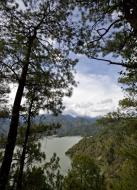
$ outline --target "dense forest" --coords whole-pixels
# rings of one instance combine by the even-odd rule
[[[9,128],[6,136],[2,131],[0,139],[0,190],[89,190],[137,190],[137,144],[136,140],[137,134],[137,57],[136,53],[137,27],[137,2],[133,0],[89,0],[85,1],[69,0],[4,0],[0,2],[0,116],[2,121],[9,120]],[[76,54],[86,56],[93,61],[94,60],[102,61],[102,64],[108,63],[110,65],[121,66],[120,75],[118,81],[123,88],[124,96],[120,101],[117,111],[109,113],[100,119],[93,125],[88,120],[88,131],[90,125],[95,129],[98,125],[102,128],[92,137],[85,137],[76,145],[66,152],[72,158],[72,167],[64,177],[60,171],[59,159],[56,154],[47,162],[45,153],[41,151],[41,145],[40,140],[44,134],[48,134],[52,131],[60,130],[60,123],[51,123],[44,121],[44,123],[33,123],[34,118],[39,117],[40,111],[52,114],[55,116],[61,114],[64,109],[63,100],[64,96],[70,97],[77,84],[75,80],[75,67],[78,61]],[[15,92],[13,106],[9,100],[8,96],[13,89]],[[87,123],[79,118],[76,122],[76,126],[79,121],[83,124],[81,131],[85,129]],[[88,135],[84,130],[82,135]],[[23,117],[23,122],[19,119]]]
[[[104,177],[105,181],[104,182],[107,189],[124,190],[124,189],[135,190],[137,187],[136,178],[137,180],[136,155],[137,148],[136,143],[136,136],[135,132],[136,132],[137,121],[133,120],[132,122],[122,121],[119,122],[115,125],[111,124],[111,125],[104,128],[99,134],[94,137],[86,137],[82,139],[79,143],[75,145],[66,152],[66,154],[70,156],[72,158],[78,155],[86,155],[93,159],[96,164],[99,168]]]

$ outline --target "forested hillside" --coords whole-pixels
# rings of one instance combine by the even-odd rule
[[[50,124],[54,123],[57,124],[57,123],[61,125],[61,126],[56,132],[58,136],[78,136],[76,135],[83,136],[90,136],[94,135],[102,128],[100,123],[100,125],[95,124],[97,118],[85,117],[74,117],[70,115],[60,115],[57,117],[50,115],[41,115],[38,119],[37,117],[35,121],[34,119],[34,124],[35,122],[37,123]]]
[[[100,123],[100,125],[95,124],[97,118],[83,117],[74,117],[70,115],[61,115],[57,116],[49,115],[39,115],[39,116],[34,118],[33,121],[33,125],[42,125],[40,124],[47,126],[45,125],[59,124],[60,126],[60,128],[53,132],[51,130],[51,134],[57,134],[55,135],[62,136],[90,136],[95,135],[102,127]],[[9,129],[10,119],[6,118],[1,118],[0,121],[0,133],[3,134],[7,134]],[[25,125],[25,122],[23,122],[23,119],[20,119],[20,127],[24,127],[22,126]]]
[[[136,163],[137,165],[136,158],[137,149],[136,140],[136,132],[137,120],[132,120],[132,122],[129,122],[125,120],[121,122],[117,122],[106,127],[97,135],[94,137],[87,137],[83,138],[80,142],[67,151],[66,154],[70,156],[72,158],[76,156],[77,155],[87,155],[91,157],[99,167],[101,171],[105,177],[105,182],[109,190],[110,189],[120,189],[124,190],[124,188],[127,189],[130,187],[129,190],[133,189],[133,190],[137,188],[136,178],[137,172]]]
[[[137,189],[137,155],[136,157],[137,149],[137,140],[136,142],[137,134],[137,98],[136,94],[137,90],[137,78],[136,69],[132,70],[128,69],[122,73],[118,81],[124,85],[123,89],[125,93],[125,97],[119,102],[119,109],[115,112],[109,113],[103,118],[98,120],[98,122],[105,126],[103,130],[98,134],[94,137],[85,138],[76,145],[66,152],[73,158],[76,155],[80,155],[82,154],[90,156],[93,159],[100,169],[105,179],[105,185],[107,189],[120,190],[133,190]]]

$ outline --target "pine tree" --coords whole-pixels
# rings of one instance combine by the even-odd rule
[[[85,22],[83,24],[84,28],[86,26],[89,28],[86,32],[81,29],[81,39],[75,48],[76,52],[85,53],[89,58],[97,60],[107,62],[105,63],[123,66],[127,68],[131,68],[132,69],[137,68],[137,64],[135,60],[135,62],[129,62],[128,59],[133,52],[136,48],[137,44],[137,27],[136,23],[137,17],[137,2],[133,0],[103,0],[105,1],[100,0],[96,1],[97,0],[88,0],[84,2],[82,0],[80,7],[82,10],[82,12],[81,16]],[[83,5],[85,7],[82,9],[81,7]],[[115,58],[111,59],[112,55]],[[110,54],[111,56],[106,56]]]
[[[64,180],[64,184],[63,189],[66,190],[91,190],[89,189],[98,190],[104,190],[103,177],[102,175],[101,177],[100,171],[98,167],[94,162],[90,156],[86,155],[80,155],[78,154],[77,156],[76,154],[72,160],[72,168],[68,173]]]
[[[31,76],[37,73],[37,77],[43,76],[42,81],[42,86],[47,86],[47,89],[55,84],[55,92],[53,89],[52,94],[54,95],[58,94],[61,98],[65,95],[70,95],[74,83],[72,71],[76,61],[69,58],[69,51],[74,45],[77,41],[79,37],[77,32],[79,29],[75,22],[68,20],[68,17],[71,16],[71,11],[67,8],[69,8],[68,4],[61,1],[32,1],[31,4],[27,4],[27,7],[22,8],[21,9],[17,3],[3,4],[1,6],[2,24],[1,31],[1,41],[3,46],[0,59],[1,65],[3,68],[2,73],[10,79],[11,78],[12,82],[17,82],[18,86],[12,110],[10,128],[8,136],[8,141],[6,145],[5,153],[3,161],[0,172],[0,188],[4,189],[7,182],[11,164],[12,160],[13,152],[15,146],[19,119],[19,115],[21,102],[23,95],[24,90],[27,83]],[[60,103],[61,99],[57,99],[57,103],[56,104]],[[49,104],[51,107],[50,99],[49,97]],[[38,79],[36,77],[35,81]],[[46,91],[46,87],[44,90]],[[56,101],[56,95],[55,98]]]

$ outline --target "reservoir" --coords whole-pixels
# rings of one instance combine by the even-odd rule
[[[62,174],[66,174],[68,170],[71,166],[71,161],[69,157],[65,155],[65,152],[74,145],[79,142],[82,138],[83,137],[77,136],[71,136],[61,137],[47,136],[49,137],[44,137],[41,142],[41,147],[42,151],[46,153],[46,157],[48,162],[54,153],[58,154],[57,155],[60,159],[61,172]]]

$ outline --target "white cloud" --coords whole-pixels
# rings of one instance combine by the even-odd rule
[[[112,79],[109,75],[101,75],[93,74],[77,73],[76,76],[76,81],[78,81],[79,82],[78,87],[74,89],[72,97],[69,98],[67,97],[64,98],[64,104],[66,107],[65,111],[64,109],[64,114],[68,114],[86,116],[91,116],[91,117],[103,115],[111,111],[116,110],[117,106],[118,106],[118,102],[123,96],[123,94],[121,88]],[[12,91],[9,97],[9,102],[11,106],[12,106],[16,91],[17,86],[12,84],[10,86],[12,90]]]
[[[64,111],[65,114],[80,115],[86,116],[90,116],[95,117],[93,116],[103,115],[111,111],[116,110],[118,103],[119,99],[121,99],[123,95],[122,91],[118,84],[114,83],[110,76],[106,75],[87,74],[87,75],[80,73],[79,72],[76,76],[76,80],[79,81],[78,87],[74,89],[72,97],[70,98],[65,97],[64,99],[64,103],[66,107]]]

